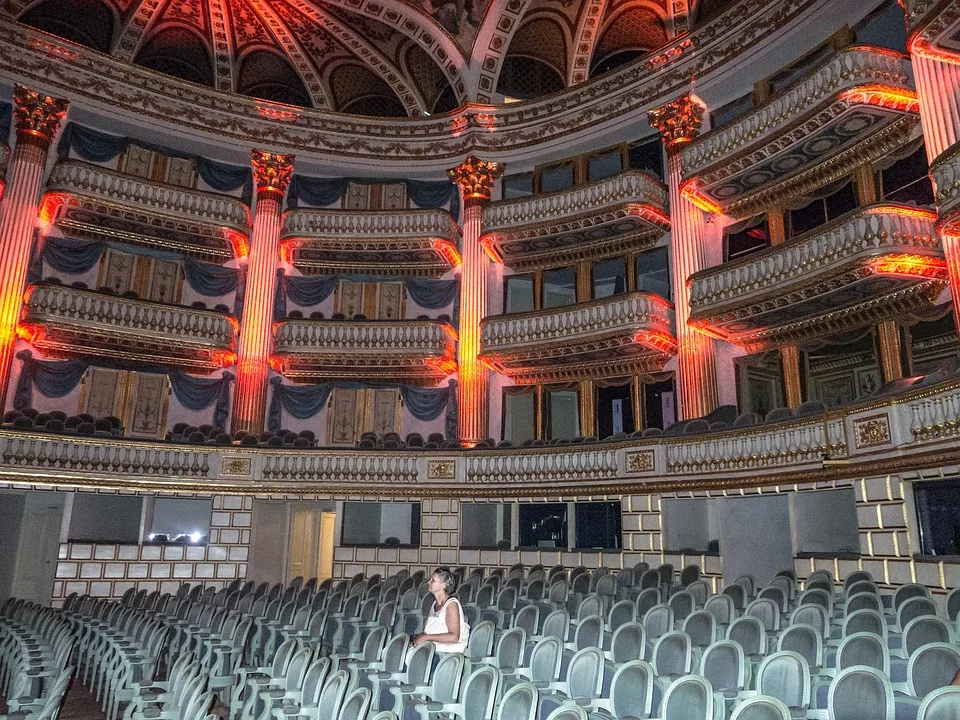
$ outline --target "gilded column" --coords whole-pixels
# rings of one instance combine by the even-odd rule
[[[281,204],[293,170],[294,156],[253,150],[252,163],[256,188],[256,201],[248,266],[246,292],[239,334],[235,400],[232,423],[232,431],[244,430],[251,433],[259,433],[263,431],[266,408],[277,270],[281,224]]]
[[[9,183],[5,190],[0,219],[0,374],[0,399],[5,400],[16,335],[16,326],[21,311],[24,289],[34,234],[37,226],[39,197],[48,150],[68,109],[68,100],[48,96],[17,85],[14,90],[14,119],[16,138],[9,173]]]
[[[701,417],[713,411],[718,405],[715,352],[712,339],[688,326],[689,308],[689,289],[687,281],[692,274],[705,267],[703,244],[704,217],[702,212],[680,193],[681,171],[680,148],[699,134],[705,109],[686,93],[674,101],[648,113],[649,124],[660,132],[667,152],[669,193],[671,222],[671,274],[673,286],[678,346],[679,390],[679,413],[681,420]]]
[[[880,355],[880,363],[884,382],[890,382],[904,377],[903,370],[901,336],[899,325],[895,320],[887,320],[879,322],[877,327]]]
[[[940,58],[926,56],[914,46],[910,54],[920,103],[920,114],[928,162],[932,162],[939,156],[960,141],[960,66]],[[951,221],[948,227],[942,227],[942,246],[947,264],[954,310],[955,327],[960,334],[960,233],[952,230],[956,223]],[[941,215],[940,221],[943,225],[946,218]],[[955,60],[960,63],[960,53]]]
[[[781,369],[787,407],[795,410],[803,401],[802,385],[800,371],[800,353],[797,344],[789,344],[780,347]],[[774,208],[767,211],[767,220],[769,236],[771,246],[783,243],[786,239],[786,235],[784,215],[785,211],[781,208]]]
[[[468,156],[460,165],[448,172],[450,179],[458,185],[463,199],[463,225],[458,357],[459,374],[458,393],[458,434],[461,441],[474,443],[488,436],[489,423],[488,372],[478,359],[480,348],[480,322],[487,312],[486,268],[489,261],[480,243],[483,206],[490,200],[495,181],[502,173],[503,165]]]

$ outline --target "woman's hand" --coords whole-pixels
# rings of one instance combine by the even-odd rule
[[[425,637],[423,633],[418,633],[412,637],[410,643],[411,647],[415,647],[421,644],[426,641]]]

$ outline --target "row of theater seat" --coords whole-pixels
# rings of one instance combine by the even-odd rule
[[[63,611],[83,631],[79,661],[91,686],[103,694],[112,719],[131,694],[124,689],[124,675],[98,659],[102,650],[132,634],[146,649],[150,622],[157,620],[168,629],[167,668],[172,668],[186,653],[197,659],[210,687],[228,704],[232,720],[277,717],[361,719],[376,711],[379,720],[405,713],[425,718],[442,709],[464,720],[530,720],[541,717],[599,720],[656,717],[689,720],[754,720],[904,718],[954,718],[960,693],[940,690],[960,667],[955,615],[960,611],[960,591],[949,594],[944,609],[936,607],[924,586],[908,585],[882,592],[866,572],[853,573],[840,587],[825,571],[813,574],[801,588],[788,570],[755,593],[752,577],[740,577],[715,596],[694,565],[676,575],[670,567],[651,569],[643,562],[627,570],[518,566],[490,571],[454,569],[463,580],[458,594],[473,630],[464,656],[445,657],[434,671],[429,642],[404,665],[408,636],[420,631],[433,599],[426,591],[424,572],[401,571],[387,578],[355,576],[338,582],[296,579],[287,586],[234,582],[222,589],[184,586],[175,597],[130,590],[119,604],[71,596]],[[522,712],[513,703],[529,681],[532,706]],[[905,680],[891,681],[891,655],[906,666]],[[343,716],[347,697],[362,697],[361,713]]]
[[[169,442],[226,446],[238,445],[244,447],[296,448],[301,449],[316,447],[316,435],[310,430],[295,432],[283,429],[274,432],[268,431],[258,434],[253,434],[243,430],[237,431],[232,435],[219,428],[206,424],[198,426],[192,426],[186,423],[177,423],[166,437]]]
[[[358,313],[347,317],[343,312],[336,312],[331,314],[329,319],[335,321],[361,321],[372,320],[376,321],[403,320],[408,320],[411,318],[368,318],[364,313]],[[290,310],[285,317],[288,319],[299,319],[322,320],[326,319],[325,313],[319,311],[310,312],[307,316],[302,310]],[[415,320],[436,320],[442,322],[450,322],[451,318],[449,314],[441,313],[435,319],[425,314],[418,315]]]
[[[27,408],[22,410],[11,410],[4,413],[0,428],[26,432],[40,431],[49,433],[109,438],[123,438],[124,430],[121,420],[114,416],[109,416],[98,418],[86,413],[70,416],[62,411],[55,410],[47,412],[41,412],[33,408]]]
[[[141,299],[139,293],[133,289],[119,292],[115,289],[108,286],[101,286],[96,289],[98,293],[131,299]],[[218,313],[232,315],[233,311],[225,304],[219,303],[209,307],[207,303],[203,301],[198,300],[191,303],[190,307],[194,309],[211,310]],[[63,281],[59,278],[55,277],[48,277],[43,279],[43,283],[49,285],[63,285]],[[82,290],[90,290],[88,284],[82,281],[75,281],[70,283],[70,287]]]

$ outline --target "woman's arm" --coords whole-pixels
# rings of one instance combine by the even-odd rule
[[[424,642],[445,643],[455,643],[459,641],[460,637],[460,611],[457,602],[449,602],[446,607],[445,612],[445,623],[447,628],[447,632],[443,633],[420,634],[414,637],[412,643],[414,645],[418,645]]]

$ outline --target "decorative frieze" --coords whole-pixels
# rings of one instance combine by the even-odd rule
[[[34,346],[58,353],[96,354],[147,362],[166,361],[178,365],[207,371],[233,363],[234,320],[218,312],[132,299],[59,285],[38,285],[28,289],[24,313],[19,327]]]
[[[493,202],[484,208],[482,244],[497,260],[518,269],[605,256],[617,251],[624,253],[652,246],[670,226],[666,188],[663,183],[645,172],[631,170],[596,182],[561,191],[512,200]]]
[[[929,304],[947,281],[947,268],[935,226],[936,214],[911,206],[884,204],[862,208],[823,227],[741,259],[694,274],[691,278],[691,323],[704,332],[751,348],[801,339],[830,327],[849,327],[868,319],[873,322],[877,313],[897,313],[896,304]]]
[[[635,292],[548,310],[498,316],[489,316],[482,321],[482,359],[499,372],[518,378],[570,377],[589,376],[601,368],[633,365],[651,371],[660,367],[677,350],[673,332],[673,308],[671,302],[651,293]]]

